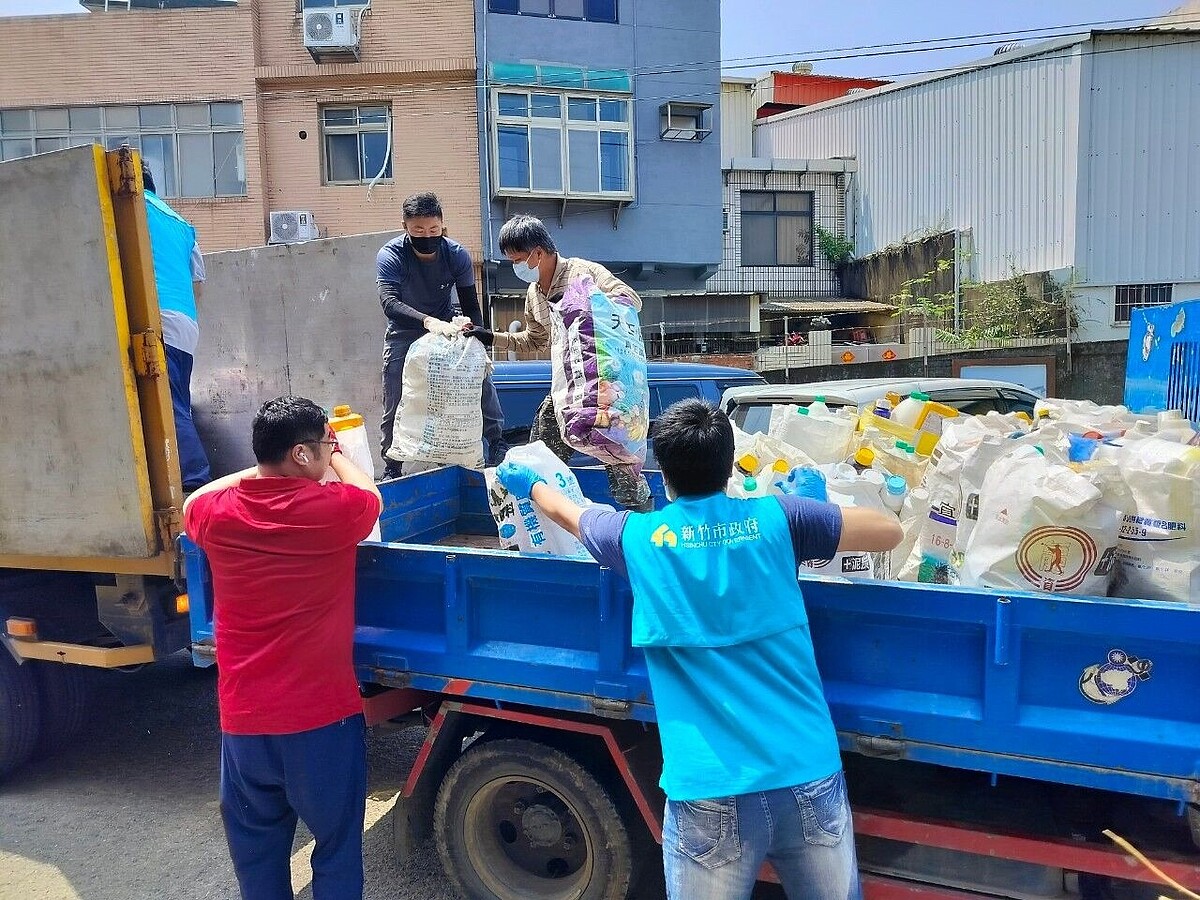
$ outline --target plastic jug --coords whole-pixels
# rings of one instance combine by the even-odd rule
[[[373,478],[374,474],[374,461],[363,417],[353,411],[349,405],[339,405],[334,407],[329,423],[335,433],[342,453],[353,463]]]
[[[353,412],[349,405],[339,405],[334,407],[329,423],[334,432],[342,453],[346,458],[369,476],[374,478],[374,460],[363,417]],[[367,540],[377,541],[381,540],[380,524],[377,520]],[[331,480],[338,480],[330,469]]]
[[[833,414],[831,409],[826,403],[826,397],[823,395],[817,395],[807,408],[807,414],[812,416],[823,417],[828,417]]]
[[[931,400],[926,401],[919,415],[915,426],[917,430],[940,436],[942,432],[945,421],[958,418],[960,414],[956,408]]]
[[[1157,414],[1157,430],[1155,436],[1160,439],[1181,443],[1188,443],[1197,435],[1188,419],[1184,417],[1180,410],[1167,410]]]
[[[894,408],[890,419],[896,423],[916,430],[918,421],[924,409],[924,405],[930,400],[929,395],[915,391]]]

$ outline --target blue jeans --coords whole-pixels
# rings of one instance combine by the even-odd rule
[[[367,782],[364,717],[360,714],[309,731],[283,735],[222,735],[220,806],[231,856],[243,900],[293,900],[290,861],[297,820],[302,820],[314,836],[312,893],[315,900],[361,900],[364,885],[363,834]]]
[[[663,833],[664,863],[669,900],[731,900],[749,898],[764,860],[771,861],[790,900],[861,900],[861,895],[850,810],[842,771],[828,777],[789,788],[696,801],[667,801]]]
[[[169,382],[183,487],[188,491],[194,490],[211,480],[209,464],[204,447],[193,420],[190,390],[190,382],[193,366],[193,356],[185,351],[164,343],[167,361]]]

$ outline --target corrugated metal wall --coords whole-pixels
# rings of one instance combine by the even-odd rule
[[[1093,41],[1095,52],[1085,60],[1092,82],[1084,123],[1088,149],[1081,174],[1079,262],[1083,282],[1098,285],[1200,281],[1200,179],[1195,174],[1200,162],[1200,34],[1169,35],[1098,34]]]
[[[790,114],[758,127],[755,137],[755,156],[783,158],[856,157],[859,163],[855,237],[857,254],[863,255],[915,236],[954,229],[974,231],[976,251],[974,276],[986,280],[1008,276],[1010,264],[1031,273],[1072,265],[1074,254],[1080,65],[1078,45],[939,80]]]
[[[720,100],[720,122],[721,156],[722,162],[734,158],[745,158],[753,155],[753,124],[756,110],[753,89],[754,85],[737,82],[722,82]]]

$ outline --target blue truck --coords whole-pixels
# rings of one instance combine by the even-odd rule
[[[844,750],[869,897],[1061,896],[1064,883],[1095,878],[1150,881],[1153,876],[1091,834],[1029,815],[1051,794],[1080,809],[1137,809],[1156,822],[1152,855],[1162,870],[1191,889],[1200,888],[1200,862],[1187,833],[1200,837],[1200,607],[1188,604],[966,590],[804,576],[803,584],[825,687]],[[629,642],[631,594],[626,580],[590,561],[524,556],[499,550],[480,474],[447,468],[386,483],[383,540],[359,548],[355,656],[368,719],[425,726],[425,739],[392,814],[396,852],[407,857],[432,837],[450,879],[464,897],[619,898],[629,896],[640,871],[659,868],[653,842],[661,839],[660,750],[644,660]],[[198,666],[213,664],[211,583],[204,556],[179,535],[180,480],[136,153],[85,147],[0,164],[0,321],[0,410],[30,452],[0,458],[0,645],[0,777],[43,747],[68,738],[88,706],[80,671],[141,666],[188,648]],[[1134,314],[1127,397],[1138,410],[1177,407],[1200,419],[1200,301]],[[1106,666],[1125,687],[1116,703],[1096,704],[1079,683]],[[231,334],[255,335],[257,310],[228,310],[221,322]],[[233,384],[276,384],[239,358],[227,366]],[[607,499],[603,472],[582,467],[579,482],[593,500]],[[223,387],[218,396],[233,418],[251,408],[245,397]],[[377,383],[366,361],[350,372],[352,383]],[[73,242],[45,241],[45,234],[68,234]]]
[[[372,721],[406,715],[429,724],[428,736],[393,813],[397,852],[407,854],[432,833],[447,874],[466,897],[624,897],[647,838],[660,839],[662,798],[655,784],[661,766],[651,691],[641,653],[630,645],[631,592],[627,581],[593,562],[499,551],[481,474],[450,467],[383,484],[382,542],[362,544],[358,557],[355,659]],[[889,761],[907,761],[1171,802],[1200,839],[1200,703],[1192,694],[1200,679],[1200,607],[1188,604],[1011,592],[801,576],[822,677],[844,752]],[[1141,385],[1143,410],[1171,403],[1200,418],[1195,390],[1176,383],[1171,356],[1194,352],[1200,318],[1199,300],[1170,310],[1198,323],[1178,332],[1157,324],[1160,343],[1143,362],[1138,338],[1167,314],[1163,309],[1138,312],[1129,383]],[[186,552],[194,658],[200,666],[213,663],[211,589],[203,553],[191,545]],[[1101,668],[1129,675],[1119,703],[1096,703],[1083,683]],[[887,841],[915,834],[912,823],[877,813],[859,814],[858,828]],[[1066,864],[1105,875],[1114,858],[1093,846],[1059,848]],[[587,496],[607,500],[603,471],[585,467],[576,471]],[[972,854],[979,835],[969,830],[945,838],[945,851]],[[1200,884],[1200,860],[1176,863],[1185,883]],[[1169,364],[1150,381],[1139,374],[1163,359]],[[663,502],[661,479],[653,479],[656,500]]]

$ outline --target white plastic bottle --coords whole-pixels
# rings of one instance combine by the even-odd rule
[[[910,428],[915,428],[921,414],[930,398],[928,395],[915,390],[893,410],[891,417],[892,421]]]
[[[888,509],[899,516],[903,508],[908,490],[908,485],[904,478],[898,475],[889,475],[885,481],[882,496],[883,503]]]
[[[823,394],[815,397],[813,402],[808,405],[807,410],[807,414],[814,417],[831,417],[833,414],[831,409],[826,403],[826,398]]]

